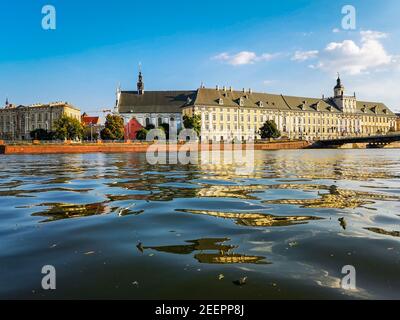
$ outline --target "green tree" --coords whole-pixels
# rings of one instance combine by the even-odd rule
[[[282,135],[281,134],[277,127],[276,123],[272,120],[267,120],[259,130],[259,132],[258,134],[260,135],[262,139],[274,138],[278,138]]]
[[[148,132],[149,131],[144,128],[140,129],[136,134],[136,139],[142,141],[146,140],[147,134]]]
[[[185,115],[183,118],[183,123],[185,128],[188,129],[192,129],[198,134],[196,135],[200,135],[201,129],[201,116],[199,115],[195,115],[192,117]]]
[[[117,115],[113,115],[109,114],[106,118],[105,127],[101,132],[101,138],[104,140],[123,140],[124,138],[124,121],[122,117]]]
[[[62,117],[55,121],[54,126],[55,128],[54,133],[55,131],[55,136],[57,139],[64,140],[66,139],[69,140],[81,139],[83,136],[83,127],[81,123],[78,119],[70,117],[63,115]]]

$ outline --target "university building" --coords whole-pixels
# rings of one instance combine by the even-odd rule
[[[345,89],[339,76],[332,97],[313,98],[299,97],[254,92],[250,89],[238,91],[225,87],[207,88],[203,87],[192,91],[144,91],[143,78],[140,72],[136,91],[117,91],[116,111],[123,115],[128,120],[134,117],[143,126],[150,124],[157,126],[163,123],[167,123],[181,127],[183,115],[192,116],[196,114],[201,117],[201,141],[212,141],[252,140],[261,138],[257,132],[267,120],[273,120],[277,125],[283,136],[292,139],[302,139],[309,140],[332,139],[347,136],[355,136],[385,134],[396,127],[396,115],[383,103],[374,102],[358,101],[355,94],[351,96],[345,95]]]
[[[47,104],[37,104],[29,106],[18,106],[11,104],[7,100],[4,108],[0,108],[0,139],[9,140],[13,139],[18,140],[31,140],[30,132],[37,129],[43,129],[52,132],[55,121],[65,115],[81,120],[81,114],[80,110],[65,102],[58,102]]]

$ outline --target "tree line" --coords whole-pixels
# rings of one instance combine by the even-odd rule
[[[77,119],[65,115],[54,122],[53,129],[51,132],[44,129],[37,129],[30,132],[31,139],[42,140],[81,140],[98,139],[98,132],[93,133],[91,127],[83,124]],[[106,118],[105,126],[100,133],[100,138],[104,140],[124,140],[124,121],[121,116],[109,114]],[[276,123],[271,120],[267,120],[257,132],[261,137],[262,139],[279,138],[281,134],[277,127]],[[183,124],[186,129],[193,129],[199,136],[201,131],[201,118],[199,115],[189,116],[185,115],[183,118]],[[145,140],[149,131],[156,128],[154,124],[150,124],[139,130],[136,135],[136,140]],[[157,128],[164,132],[167,140],[169,138],[169,123],[163,123]]]

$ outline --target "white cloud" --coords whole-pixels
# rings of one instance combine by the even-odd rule
[[[277,81],[273,80],[264,80],[263,83],[263,85],[268,86],[273,84]]]
[[[368,30],[366,31],[362,31],[360,32],[362,39],[362,41],[373,40],[381,39],[386,38],[387,38],[388,35],[386,33],[375,31]]]
[[[312,50],[310,51],[296,51],[291,59],[293,61],[304,61],[315,58],[318,56],[319,51],[317,50]]]
[[[265,61],[269,61],[275,58],[279,54],[274,54],[264,53],[260,55],[258,55],[254,52],[248,51],[242,51],[236,54],[231,54],[224,52],[217,55],[212,58],[216,60],[222,61],[231,65],[237,66],[242,65],[253,64],[257,62]]]
[[[360,31],[361,39],[360,44],[358,44],[352,40],[345,40],[342,42],[332,42],[327,45],[325,49],[321,52],[318,64],[312,66],[313,68],[317,68],[329,72],[337,72],[337,71],[353,75],[364,73],[384,67],[386,67],[394,62],[393,56],[387,53],[383,45],[379,40],[387,37],[388,36],[384,33],[373,31]]]
[[[334,33],[340,33],[340,29],[336,28],[335,28],[331,31]]]

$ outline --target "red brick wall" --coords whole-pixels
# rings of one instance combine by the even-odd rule
[[[107,144],[85,145],[12,145],[0,146],[0,154],[49,154],[72,153],[123,153],[136,152],[141,153],[146,152],[149,145],[147,144],[139,144],[132,143],[128,144]],[[260,144],[255,144],[254,150],[269,150],[292,149],[300,149],[308,147],[310,144],[305,141],[298,141],[296,142],[284,142]],[[168,151],[176,151],[177,147],[171,146]],[[159,151],[166,151],[168,147],[160,147]],[[204,149],[208,147],[211,151],[211,145],[203,145]],[[219,148],[223,149],[224,144],[220,144]],[[178,149],[182,147],[179,144]],[[244,144],[242,148],[246,148]]]

